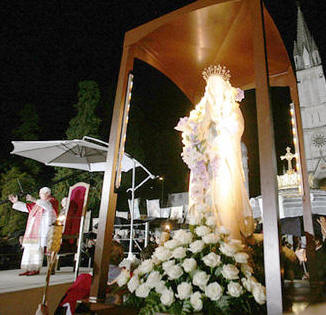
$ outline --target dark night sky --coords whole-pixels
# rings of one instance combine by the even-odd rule
[[[5,13],[5,18],[1,22],[1,64],[0,89],[1,105],[0,110],[2,121],[0,129],[0,143],[1,147],[0,162],[8,158],[8,154],[11,149],[12,130],[17,124],[17,112],[27,103],[34,103],[42,120],[40,127],[40,140],[62,139],[68,123],[74,113],[71,106],[77,101],[77,83],[82,80],[96,80],[101,88],[102,103],[99,113],[104,120],[103,141],[108,139],[110,109],[113,103],[124,32],[194,1],[148,0],[130,1],[122,0],[100,1],[33,1],[3,0],[0,4],[1,11]],[[178,117],[185,115],[189,109],[189,102],[172,84],[158,72],[139,62],[135,68],[135,102],[141,104],[145,113],[153,118],[150,123],[152,127],[165,129],[172,128]],[[296,28],[296,6],[294,0],[264,0],[278,27],[291,57]],[[323,0],[301,0],[301,5],[304,16],[319,48],[322,60],[326,60],[326,34],[325,30],[326,8]],[[174,110],[174,116],[161,126],[155,119],[155,113],[145,111],[155,103],[160,109],[168,103],[182,104],[181,108]],[[248,117],[245,139],[249,149],[255,146],[255,118],[251,117],[255,109],[250,105],[243,105],[244,116]],[[278,89],[273,95],[276,109],[288,103],[287,91]],[[167,170],[168,166],[164,162],[153,165],[155,173],[174,173]],[[249,152],[250,167],[256,167],[257,163],[257,152]],[[258,180],[256,174],[250,183],[254,186],[252,194],[257,194]],[[285,135],[284,142],[288,141],[288,130],[286,126],[277,130]],[[176,180],[171,176],[169,188],[172,192]],[[254,94],[249,92],[245,104],[250,104]],[[288,123],[276,117],[280,125]],[[278,147],[284,148],[285,143],[278,143]],[[176,153],[172,151],[165,154],[169,156]],[[147,141],[143,141],[145,146],[151,144]],[[276,134],[279,139],[283,134]],[[164,96],[162,90],[168,91]],[[279,117],[280,111],[275,110]]]

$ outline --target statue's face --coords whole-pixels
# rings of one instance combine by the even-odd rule
[[[208,80],[208,89],[210,94],[214,97],[216,104],[222,104],[224,101],[224,94],[227,89],[227,85],[225,81],[218,75],[212,75]]]

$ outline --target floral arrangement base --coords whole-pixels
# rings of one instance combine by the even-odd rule
[[[124,269],[117,279],[118,285],[123,289],[128,288],[128,293],[125,297],[125,305],[140,308],[140,314],[153,314],[158,313],[183,314],[201,312],[205,314],[265,314],[265,287],[253,277],[253,268],[248,264],[249,256],[245,250],[245,246],[238,240],[232,239],[226,229],[215,225],[215,218],[211,216],[202,219],[199,224],[190,226],[189,230],[182,229],[174,232],[173,238],[167,241],[161,246],[157,247],[151,258],[145,260],[134,270]]]

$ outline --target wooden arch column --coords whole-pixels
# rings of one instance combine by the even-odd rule
[[[283,310],[282,295],[282,287],[280,267],[279,217],[278,193],[277,184],[277,169],[272,111],[270,96],[270,90],[268,61],[266,47],[265,31],[262,0],[250,0],[252,24],[252,36],[254,67],[255,76],[257,116],[258,128],[259,153],[261,190],[263,205],[264,256],[265,276],[266,287],[267,309],[269,315],[281,315]]]
[[[100,208],[99,217],[99,222],[94,261],[93,273],[93,277],[90,294],[90,302],[104,301],[108,277],[110,255],[112,244],[112,238],[115,215],[117,196],[114,190],[120,140],[121,133],[125,99],[129,72],[132,71],[134,62],[134,46],[124,46],[120,69],[112,119],[110,132],[109,145],[107,156],[108,169],[104,174]]]

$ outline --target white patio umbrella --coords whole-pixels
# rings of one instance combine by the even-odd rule
[[[15,149],[10,153],[38,161],[48,166],[52,166],[78,169],[93,172],[105,171],[108,166],[106,160],[108,148],[108,143],[102,141],[97,139],[85,136],[81,140],[77,139],[73,140],[36,141],[11,141]],[[129,251],[128,256],[131,260],[133,256],[132,252],[134,209],[134,192],[147,181],[157,177],[152,174],[140,163],[128,154],[124,153],[121,164],[121,172],[127,172],[132,169],[132,187],[127,190],[132,192],[132,200],[130,236]],[[135,168],[140,167],[149,175],[135,187]]]
[[[53,166],[77,169],[93,172],[105,171],[107,168],[106,158],[108,149],[108,144],[100,140],[85,136],[82,140],[66,140],[44,141],[11,141],[15,149],[10,153],[38,161],[48,166]],[[137,167],[142,165],[136,160],[126,153],[123,156],[121,168],[123,172],[127,172],[133,168],[135,163]]]

